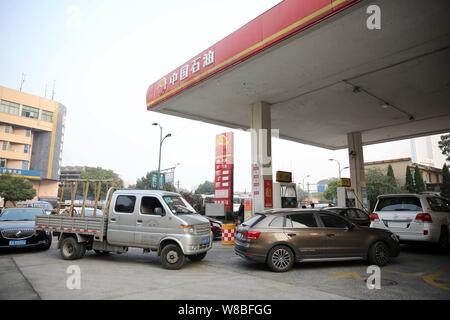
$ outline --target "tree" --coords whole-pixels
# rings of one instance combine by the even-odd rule
[[[405,188],[408,192],[413,193],[415,192],[415,187],[413,177],[411,171],[411,170],[407,165],[406,172]]]
[[[331,201],[335,201],[337,197],[337,187],[341,187],[341,183],[340,179],[334,178],[329,180],[328,186],[323,195],[324,198]]]
[[[387,177],[388,177],[390,182],[392,183],[390,184],[397,185],[397,181],[394,174],[392,166],[391,167],[390,163],[387,169]]]
[[[210,181],[205,181],[205,182],[199,185],[195,191],[196,194],[214,194],[214,183]]]
[[[421,173],[420,170],[416,164],[414,171],[414,187],[415,193],[418,193],[426,191],[426,187]]]
[[[152,175],[157,174],[157,171],[153,171],[149,172],[144,176],[137,180],[136,183],[135,188],[137,189],[148,190],[152,189],[152,185],[151,180]]]
[[[450,199],[450,174],[448,166],[445,163],[442,170],[442,175],[441,194],[442,196],[447,198]]]
[[[100,167],[94,168],[87,168],[83,173],[82,171],[80,179],[108,180],[111,179],[114,187],[119,188],[123,188],[124,184],[122,179],[120,178],[118,174],[111,170],[104,169]],[[112,184],[103,183],[102,184],[100,195],[100,199],[105,199],[108,189]],[[94,196],[94,185],[90,183],[89,188],[88,197],[93,198]],[[83,191],[79,183],[77,190],[77,194],[81,196]]]
[[[203,207],[203,199],[201,195],[190,192],[184,191],[180,191],[180,193],[185,200],[194,208],[196,212],[198,212],[202,211]]]
[[[440,138],[440,142],[439,140],[438,145],[441,150],[442,154],[446,156],[446,160],[449,161],[450,161],[450,134],[446,134],[448,135],[442,135]]]
[[[0,175],[0,195],[4,200],[5,206],[8,201],[13,203],[14,206],[17,201],[22,201],[29,200],[33,199],[36,195],[36,190],[32,186],[31,182],[27,180],[19,178],[9,175]]]
[[[367,197],[370,204],[371,210],[373,210],[377,200],[377,197],[382,194],[399,193],[400,189],[397,184],[392,184],[391,178],[384,174],[381,169],[376,168],[374,169],[368,169],[366,173],[366,183]]]

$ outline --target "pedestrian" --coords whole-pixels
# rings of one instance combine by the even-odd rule
[[[311,208],[315,208],[315,207],[314,203],[311,203],[310,207],[311,205]]]
[[[244,221],[244,216],[245,212],[244,205],[244,199],[242,199],[238,210],[238,216],[239,224],[242,224]]]

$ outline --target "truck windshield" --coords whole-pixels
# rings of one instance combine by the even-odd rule
[[[185,201],[182,197],[173,195],[174,196],[170,195],[171,196],[163,196],[163,198],[166,203],[170,209],[174,214],[190,214],[195,213],[195,211],[190,204]]]

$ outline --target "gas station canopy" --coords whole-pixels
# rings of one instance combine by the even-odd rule
[[[299,0],[285,0],[171,72],[149,87],[147,94],[147,106],[149,110],[234,128],[249,129],[251,121],[250,105],[263,101],[271,106],[272,128],[278,129],[281,138],[331,149],[346,148],[348,132],[361,132],[362,144],[371,144],[450,131],[450,2],[446,0],[427,1],[417,0],[378,1],[332,0],[303,1]],[[381,29],[370,30],[366,23],[371,14],[367,12],[368,5],[378,5],[381,10]]]

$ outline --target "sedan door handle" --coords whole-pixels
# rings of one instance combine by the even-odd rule
[[[137,220],[137,223],[142,224],[143,221],[141,220]]]
[[[110,221],[112,222],[116,222],[116,218],[111,218]]]
[[[293,237],[291,236],[295,236],[298,234],[292,233],[288,233],[287,235]]]

